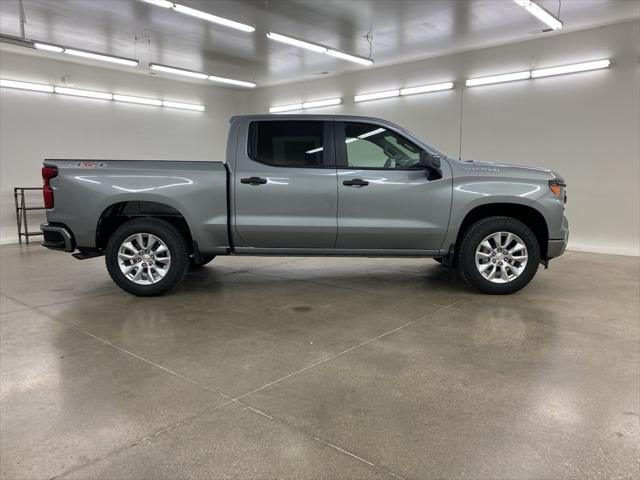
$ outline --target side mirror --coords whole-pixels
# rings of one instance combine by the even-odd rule
[[[426,169],[429,173],[429,179],[437,179],[442,178],[441,163],[441,158],[434,154],[424,151],[420,152],[419,162],[420,166]]]

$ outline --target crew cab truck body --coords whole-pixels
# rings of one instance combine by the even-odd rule
[[[563,214],[566,196],[564,180],[547,169],[490,163],[462,161],[448,157],[400,127],[383,120],[364,117],[311,115],[237,116],[231,119],[225,162],[86,160],[44,160],[43,174],[47,222],[42,227],[45,247],[71,252],[79,259],[105,254],[107,267],[114,281],[126,291],[140,296],[164,294],[180,282],[189,268],[198,268],[218,255],[389,256],[433,257],[447,265],[458,267],[465,280],[486,293],[510,293],[524,287],[534,276],[539,264],[563,254],[568,238],[568,223]]]

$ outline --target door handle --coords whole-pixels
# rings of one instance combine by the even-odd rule
[[[255,177],[243,178],[239,181],[243,184],[247,184],[254,185],[266,184],[268,182],[267,179],[262,178],[253,176]]]
[[[361,179],[354,179],[352,180],[347,180],[343,181],[343,185],[348,186],[365,186],[369,185],[369,182]]]

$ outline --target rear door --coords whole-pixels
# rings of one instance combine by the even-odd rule
[[[234,178],[235,216],[235,231],[247,247],[260,248],[317,249],[334,248],[337,232],[337,180],[332,125],[328,121],[256,120],[249,124],[247,149],[238,149]]]
[[[451,197],[451,180],[449,170],[443,168],[443,178],[430,180],[427,172],[419,166],[420,148],[399,133],[374,124],[350,122],[338,122],[335,127],[336,153],[338,168],[338,236],[336,248],[351,249],[437,250],[441,247],[448,225]]]

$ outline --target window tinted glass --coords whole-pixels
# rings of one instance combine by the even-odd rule
[[[323,122],[277,121],[268,121],[266,122],[252,122],[250,129],[250,138],[252,142],[252,148],[250,148],[250,157],[260,162],[271,165],[289,167],[316,167],[324,165],[323,138]]]
[[[347,163],[348,167],[367,168],[404,169],[417,168],[419,164],[420,149],[403,137],[387,129],[367,124],[345,123],[345,138],[347,157]]]

